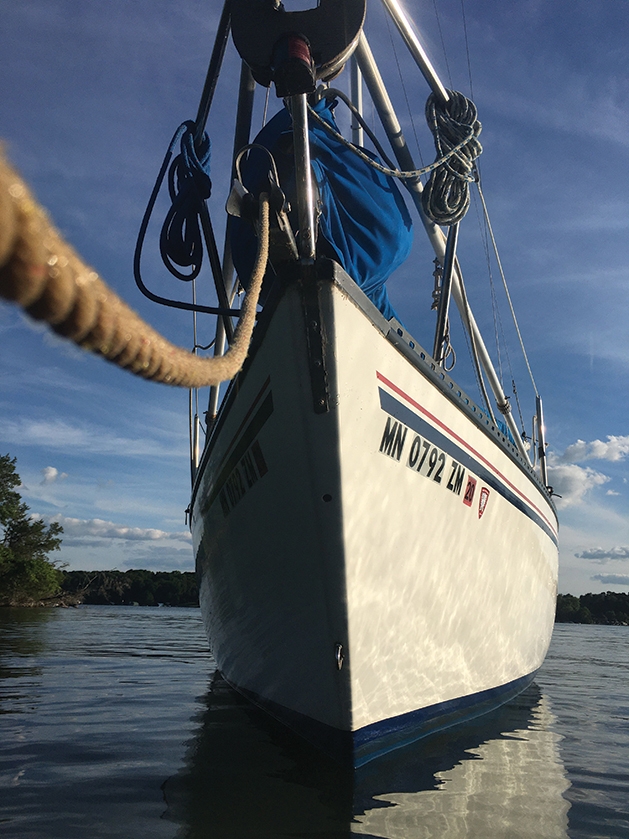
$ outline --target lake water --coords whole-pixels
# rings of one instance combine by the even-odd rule
[[[382,837],[386,839],[558,839],[629,837],[629,627],[557,625],[548,658],[534,685],[496,714],[407,748],[352,773],[346,773],[253,708],[213,675],[215,665],[207,649],[198,609],[95,607],[72,609],[0,610],[0,835],[6,839],[101,839],[217,839]]]

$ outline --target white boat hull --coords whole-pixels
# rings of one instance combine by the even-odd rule
[[[556,514],[545,490],[488,419],[414,346],[402,329],[391,329],[350,281],[320,281],[317,306],[306,310],[307,334],[300,283],[286,288],[245,370],[231,389],[203,459],[193,499],[193,530],[206,628],[221,672],[230,683],[325,750],[359,765],[382,752],[500,704],[527,684],[543,661],[551,638],[556,598],[557,562]]]

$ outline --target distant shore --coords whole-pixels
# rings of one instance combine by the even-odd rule
[[[124,572],[116,570],[100,571],[61,571],[62,578],[60,590],[53,596],[28,605],[67,607],[83,605],[156,606],[199,607],[198,582],[195,572],[167,571],[153,571],[141,569],[133,569]],[[570,594],[557,595],[556,623],[615,625],[629,626],[629,593],[608,592],[590,593],[578,597]]]
[[[168,572],[134,569],[123,572],[117,570],[99,571],[60,571],[61,577],[60,589],[53,595],[42,600],[26,603],[22,601],[19,605],[47,607],[70,607],[82,605],[157,606],[199,607],[198,586],[196,573],[176,571]]]
[[[557,598],[556,623],[564,623],[595,624],[606,625],[629,625],[629,593],[607,592],[594,594],[590,593],[577,597],[570,594],[559,594]]]

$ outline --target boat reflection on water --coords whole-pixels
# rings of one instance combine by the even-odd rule
[[[177,839],[255,839],[259,837],[325,837],[331,839],[354,836],[425,839],[491,839],[520,837],[530,839],[564,839],[567,835],[569,802],[563,797],[570,784],[559,755],[559,736],[551,729],[554,719],[548,700],[535,684],[494,714],[432,737],[352,772],[339,767],[239,696],[221,678],[215,678],[205,701],[199,733],[190,746],[184,769],[163,784],[167,809],[163,817],[181,824]]]
[[[352,817],[352,772],[341,767],[243,698],[220,678],[214,678],[200,720],[200,730],[190,745],[184,770],[166,781],[163,788],[167,809],[163,817],[183,824],[177,839],[219,839],[314,835],[330,837],[349,836]]]
[[[504,708],[502,713],[489,722],[481,719],[479,727],[468,726],[467,732],[444,734],[440,743],[436,738],[407,755],[400,782],[396,783],[394,762],[389,767],[383,762],[367,787],[373,801],[363,800],[364,810],[360,812],[358,802],[352,833],[380,837],[424,839],[500,838],[509,839],[567,839],[569,802],[562,797],[570,785],[559,753],[558,741],[562,738],[551,729],[554,719],[548,698],[542,695],[537,685],[533,685]],[[379,781],[390,792],[376,793]],[[375,802],[385,804],[384,808],[373,807]]]

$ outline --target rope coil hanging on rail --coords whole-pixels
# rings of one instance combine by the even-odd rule
[[[247,356],[255,322],[256,308],[268,258],[269,220],[269,203],[267,194],[260,195],[260,213],[257,254],[249,290],[243,303],[233,342],[225,356],[202,358],[172,344],[151,327],[103,282],[96,272],[86,265],[52,225],[45,211],[35,200],[24,182],[0,155],[0,298],[16,303],[35,319],[47,322],[55,332],[139,376],[150,380],[187,388],[216,385],[235,376]]]
[[[482,147],[478,139],[482,129],[474,103],[459,92],[448,90],[449,100],[444,103],[432,93],[426,102],[426,118],[434,139],[438,159],[443,161],[431,174],[422,194],[423,209],[428,217],[438,225],[449,226],[460,222],[467,212],[470,202],[469,184],[477,181],[476,159],[482,152]]]
[[[211,145],[208,135],[204,133],[197,147],[194,140],[195,123],[187,120],[178,129],[169,149],[170,155],[176,142],[180,141],[180,152],[171,163],[168,173],[168,189],[172,203],[162,226],[160,237],[160,254],[165,265],[172,274],[182,281],[191,281],[197,277],[201,268],[203,256],[203,244],[200,225],[203,201],[207,200],[211,193],[210,163]],[[191,269],[186,275],[174,266]]]

